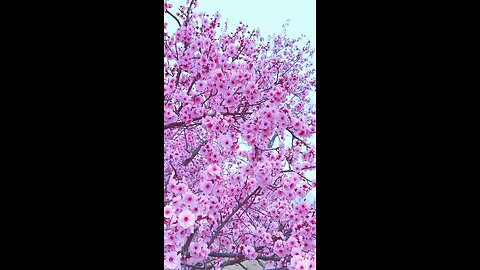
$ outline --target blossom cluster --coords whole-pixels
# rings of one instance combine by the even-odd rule
[[[164,0],[164,12],[173,18],[177,25],[164,24],[164,175],[164,261],[166,269],[194,269],[200,267],[219,269],[234,261],[260,259],[273,268],[302,269],[314,269],[316,258],[316,210],[314,205],[307,203],[306,196],[316,185],[315,179],[309,179],[306,173],[316,169],[316,149],[309,139],[316,134],[315,107],[311,105],[308,95],[316,86],[315,72],[310,60],[314,52],[309,43],[300,38],[290,39],[285,33],[265,40],[258,30],[250,30],[243,22],[230,33],[226,26],[222,31],[219,12],[212,16],[196,11],[197,0],[190,0],[176,12],[168,1]]]

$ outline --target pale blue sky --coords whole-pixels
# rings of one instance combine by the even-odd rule
[[[251,0],[198,0],[199,4],[197,10],[212,14],[219,11],[222,16],[221,21],[229,20],[230,27],[236,27],[239,21],[243,22],[253,29],[259,28],[263,36],[281,33],[283,24],[290,18],[290,23],[286,33],[291,37],[299,37],[302,33],[311,41],[313,46],[316,47],[316,1],[314,0]],[[176,12],[179,5],[185,4],[186,0],[172,0],[173,7],[172,11]],[[169,25],[175,25],[174,20],[166,13],[165,18]]]

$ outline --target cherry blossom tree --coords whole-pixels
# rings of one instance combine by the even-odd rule
[[[315,179],[309,179],[304,173],[316,170],[316,150],[310,140],[316,131],[315,107],[311,105],[308,94],[316,88],[315,72],[311,60],[314,51],[308,42],[301,38],[289,39],[285,33],[264,39],[258,30],[249,30],[246,24],[241,23],[230,33],[226,22],[222,27],[219,13],[212,15],[196,12],[198,2],[190,0],[176,12],[168,1],[164,0],[164,16],[171,16],[177,25],[173,27],[164,22],[164,229],[165,269],[216,269],[235,264],[239,265],[246,260],[258,260],[265,269],[314,269],[316,262],[316,206],[306,203],[305,195],[316,186]]]

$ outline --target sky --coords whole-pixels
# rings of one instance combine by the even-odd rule
[[[262,35],[266,36],[281,33],[283,24],[290,18],[289,26],[287,29],[287,35],[293,38],[299,37],[303,34],[311,41],[313,46],[316,46],[316,0],[297,0],[293,1],[281,0],[198,0],[198,6],[197,10],[213,14],[218,10],[222,16],[221,21],[223,22],[228,18],[230,27],[236,27],[241,20],[253,29],[259,28]],[[170,2],[173,6],[172,11],[177,11],[177,7],[187,2],[184,0],[171,0]],[[168,15],[165,15],[165,20],[171,25],[176,25],[175,20]]]
[[[307,39],[311,41],[312,46],[316,49],[316,1],[314,0],[245,0],[198,0],[198,6],[197,11],[201,11],[212,15],[218,11],[221,15],[221,28],[227,19],[229,23],[229,29],[234,29],[241,21],[249,26],[248,29],[255,29],[259,28],[262,36],[266,37],[269,35],[282,34],[282,25],[289,19],[289,25],[286,30],[287,36],[291,38],[299,37],[303,34]],[[186,0],[171,0],[169,1],[173,6],[171,12],[175,15],[180,5],[185,5]],[[177,25],[174,19],[165,13],[165,20],[168,24],[170,29]],[[316,188],[307,197],[309,201],[313,201],[315,197]],[[306,173],[306,177],[310,179],[314,179],[316,174],[312,171]],[[315,104],[315,91],[308,96]],[[316,145],[316,140],[314,136],[310,141]],[[312,60],[315,65],[316,63],[315,54]],[[287,138],[286,141],[291,141]]]

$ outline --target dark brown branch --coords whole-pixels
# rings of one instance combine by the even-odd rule
[[[210,240],[207,245],[207,247],[210,247],[218,236],[220,232],[223,228],[230,220],[241,207],[253,196],[258,193],[261,189],[261,187],[257,187],[251,194],[244,199],[241,203],[237,205],[230,215],[218,226],[214,234]]]
[[[169,129],[179,127],[184,127],[186,123],[183,121],[179,121],[181,122],[176,122],[165,125],[164,124],[164,129]],[[207,115],[204,115],[200,117],[193,118],[192,121],[196,121],[201,119],[205,117]]]
[[[226,258],[244,258],[245,260],[245,256],[243,254],[237,253],[224,253],[216,252],[212,252],[208,255],[211,257]],[[261,260],[268,261],[266,260],[273,261],[279,261],[282,259],[276,255],[266,256],[262,255],[258,255],[256,258],[256,260]]]
[[[168,186],[170,178],[169,176],[166,181],[165,189],[165,193],[168,193]],[[173,173],[176,175],[178,175],[176,170],[174,166],[173,168],[173,166],[169,160],[169,164],[173,170]]]
[[[193,151],[191,156],[183,162],[183,165],[186,166],[196,157],[194,156],[197,156],[200,151],[202,146],[204,145],[201,144]]]
[[[181,24],[177,17],[173,15],[170,11],[166,10],[166,13],[172,16],[177,22],[180,27],[181,25]]]
[[[199,263],[196,264],[198,265],[191,265],[186,263],[182,263],[180,264],[188,267],[189,267],[193,269],[204,269],[202,270],[208,269],[212,269],[213,267],[213,265],[207,265],[208,263],[209,262],[203,264],[203,265]]]
[[[313,169],[317,167],[315,166],[311,167],[302,168],[302,170],[304,170]],[[291,170],[284,170],[279,173],[290,172],[294,172],[294,171],[290,169]]]
[[[307,148],[308,149],[310,149],[310,145],[309,147],[308,144],[301,139],[296,136],[291,130],[287,128],[286,130],[290,133],[293,137],[294,138],[298,140],[304,144]],[[292,145],[293,147],[293,144]]]
[[[186,123],[183,121],[179,121],[181,122],[168,123],[170,124],[164,125],[164,129],[168,129],[180,127],[184,127]],[[247,114],[252,114],[252,112],[242,112],[240,113],[220,113],[220,114],[225,116],[228,115],[236,116],[240,115],[241,116]],[[193,118],[192,121],[196,121],[201,119],[207,116],[206,114],[200,117]]]
[[[179,82],[181,73],[182,71],[181,67],[178,71],[176,78],[175,87],[178,87]]]
[[[192,88],[196,81],[196,79],[194,79],[188,89],[187,94],[187,96],[190,92]]]
[[[254,199],[243,211],[238,217],[240,218],[245,212],[246,214],[246,212],[254,203]],[[258,227],[254,224],[253,219],[252,221],[250,217],[247,212],[247,217],[249,217],[252,222],[252,224],[255,228]]]
[[[188,254],[188,250],[192,240],[193,240],[194,235],[195,235],[198,230],[198,226],[197,228],[195,228],[194,232],[193,232],[189,235],[185,244],[182,248],[182,253],[183,255],[187,255]]]
[[[245,261],[245,259],[244,255],[240,254],[240,257],[239,257],[235,259],[224,262],[219,266],[223,267],[227,266],[242,263],[240,262]]]

